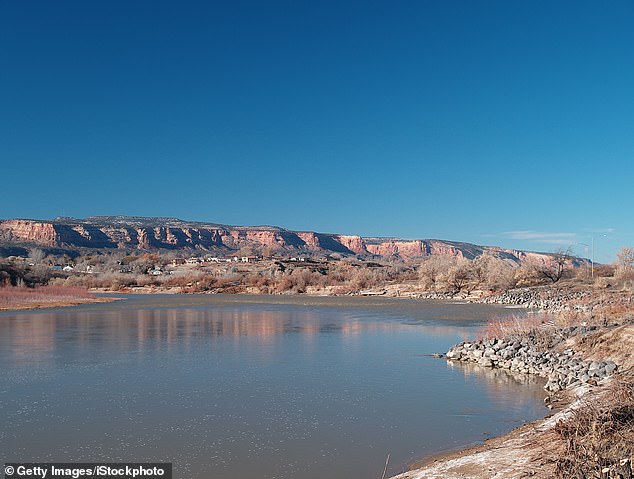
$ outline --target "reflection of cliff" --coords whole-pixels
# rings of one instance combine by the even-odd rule
[[[393,238],[364,238],[360,236],[291,231],[276,227],[261,226],[255,227],[240,227],[183,221],[171,218],[94,217],[83,219],[30,220],[20,219],[0,221],[0,237],[12,243],[28,243],[50,248],[80,248],[113,249],[118,248],[148,250],[166,249],[170,250],[181,249],[228,252],[247,247],[258,249],[270,248],[296,253],[316,253],[327,254],[336,253],[350,255],[396,257],[407,259],[436,255],[473,258],[486,252],[507,259],[521,261],[524,253],[491,247],[484,247],[471,244],[436,240],[405,240]]]
[[[54,354],[56,346],[56,329],[58,325],[55,321],[51,319],[40,321],[38,317],[23,321],[12,321],[4,324],[0,329],[0,334],[4,341],[10,340],[11,342],[8,348],[3,348],[5,354],[10,350],[10,359],[17,364],[22,363],[31,363],[34,359],[48,357]]]
[[[53,361],[58,350],[68,344],[79,345],[79,350],[93,348],[115,352],[129,351],[131,347],[141,349],[166,347],[219,337],[230,337],[238,341],[276,342],[282,335],[299,334],[309,340],[324,332],[352,337],[365,330],[388,331],[412,327],[396,322],[355,318],[333,321],[312,313],[297,310],[290,312],[253,310],[207,309],[167,309],[125,309],[106,312],[74,311],[69,320],[64,313],[52,312],[20,315],[18,320],[3,321],[0,325],[2,353],[17,365],[27,366],[42,362]]]

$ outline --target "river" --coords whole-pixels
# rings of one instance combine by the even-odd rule
[[[116,302],[47,310],[0,313],[0,462],[135,461],[172,462],[175,479],[380,478],[389,453],[388,475],[402,471],[412,460],[476,443],[546,414],[540,380],[515,377],[503,371],[456,365],[429,356],[473,335],[487,318],[508,314],[506,309],[496,306],[381,298],[331,298],[205,295],[140,295]]]

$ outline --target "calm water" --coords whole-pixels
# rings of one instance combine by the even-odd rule
[[[0,313],[0,461],[173,461],[176,478],[380,478],[388,452],[391,456],[389,472],[398,473],[412,461],[431,454],[472,444],[545,414],[541,382],[515,378],[503,372],[455,366],[427,355],[444,351],[455,342],[472,336],[485,318],[505,314],[505,310],[490,306],[366,298],[361,299],[200,296],[137,296],[121,302],[36,312]]]

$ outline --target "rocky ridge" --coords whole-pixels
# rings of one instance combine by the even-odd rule
[[[154,218],[107,216],[82,219],[59,218],[52,220],[13,219],[0,221],[0,239],[4,245],[28,244],[46,248],[91,249],[182,250],[213,251],[227,253],[246,247],[257,249],[271,248],[297,254],[332,254],[353,255],[365,257],[394,257],[407,260],[435,255],[472,259],[485,253],[520,264],[527,259],[548,261],[549,255],[455,242],[430,239],[420,240],[405,240],[394,238],[366,238],[356,235],[331,234],[306,231],[293,231],[271,226],[231,226],[209,223],[183,221],[175,218]]]

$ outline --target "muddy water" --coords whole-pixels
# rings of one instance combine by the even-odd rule
[[[0,461],[160,461],[173,462],[176,478],[380,478],[386,457],[390,453],[390,475],[401,471],[407,464],[426,455],[473,444],[545,414],[541,383],[496,372],[455,366],[428,356],[472,335],[486,318],[506,314],[504,309],[492,306],[368,298],[293,298],[207,295],[137,296],[121,302],[33,312],[0,312]]]

